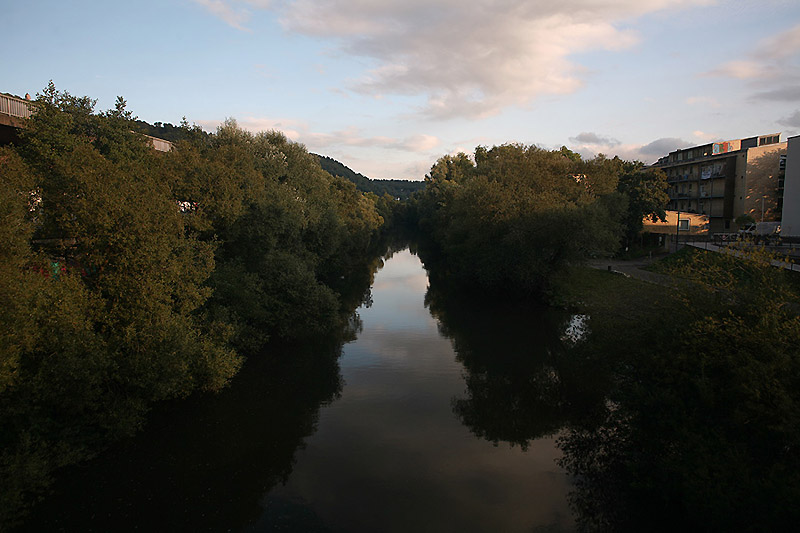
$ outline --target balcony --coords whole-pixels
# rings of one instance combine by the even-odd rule
[[[20,118],[29,118],[33,113],[35,108],[32,106],[30,101],[3,94],[0,94],[0,113],[13,117]]]
[[[9,126],[15,128],[19,128],[24,127],[24,119],[28,119],[32,116],[36,109],[31,101],[3,94],[0,94],[0,126]],[[155,150],[166,152],[170,151],[173,147],[172,142],[154,137],[148,135],[144,135]]]

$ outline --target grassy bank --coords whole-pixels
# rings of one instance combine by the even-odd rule
[[[752,531],[786,530],[800,515],[794,503],[800,495],[800,461],[796,452],[800,437],[800,358],[797,353],[800,331],[794,275],[768,265],[755,249],[742,257],[693,251],[672,255],[653,270],[674,273],[686,281],[672,288],[651,284],[600,270],[575,269],[558,284],[560,299],[576,311],[589,315],[590,336],[569,355],[583,364],[598,364],[597,376],[607,378],[606,404],[600,416],[572,426],[559,443],[565,455],[561,463],[578,480],[570,499],[582,530],[652,530],[655,523],[664,531],[699,528],[716,531],[733,530],[746,523]]]
[[[596,316],[612,316],[618,319],[636,321],[638,317],[661,313],[658,304],[674,301],[670,288],[627,277],[618,273],[587,267],[574,267],[557,280],[554,291],[556,303],[580,313]]]

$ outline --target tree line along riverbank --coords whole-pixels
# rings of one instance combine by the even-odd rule
[[[663,174],[637,163],[599,157],[587,161],[567,149],[549,150],[516,144],[477,148],[473,158],[461,153],[438,159],[421,189],[405,201],[359,192],[353,183],[322,170],[318,158],[276,131],[251,134],[228,120],[212,135],[184,124],[171,152],[155,152],[135,129],[135,120],[120,97],[114,109],[97,113],[91,99],[60,92],[51,84],[37,97],[35,113],[17,146],[0,148],[0,323],[0,510],[2,523],[13,524],[31,497],[42,492],[57,468],[83,460],[113,441],[136,432],[155,402],[225,388],[247,357],[270,357],[270,341],[334,332],[340,343],[358,333],[353,311],[369,298],[369,287],[386,242],[380,239],[395,230],[410,230],[431,277],[452,283],[461,297],[474,291],[500,298],[536,298],[586,315],[589,334],[569,352],[576,365],[597,370],[601,401],[585,418],[576,412],[563,439],[564,466],[579,479],[573,502],[588,527],[631,526],[655,512],[691,524],[705,516],[722,528],[755,513],[766,528],[784,523],[795,513],[788,502],[797,495],[798,383],[796,281],[767,267],[758,251],[743,257],[693,256],[673,260],[669,273],[691,280],[674,290],[578,267],[586,260],[611,254],[635,238],[644,216],[663,217],[666,183]],[[519,427],[517,444],[529,438]]]
[[[109,442],[136,431],[153,402],[223,388],[240,367],[245,355],[261,354],[269,338],[288,338],[345,328],[369,283],[370,263],[383,221],[373,201],[357,191],[352,183],[324,172],[314,156],[279,133],[249,134],[229,120],[210,136],[190,127],[174,150],[164,153],[153,150],[144,136],[132,132],[133,117],[121,97],[113,110],[97,113],[92,99],[58,91],[52,84],[35,100],[36,112],[22,132],[20,145],[0,149],[2,167],[0,281],[0,322],[0,468],[3,522],[12,521],[31,493],[46,486],[54,469],[84,459]],[[353,296],[352,285],[368,284]]]

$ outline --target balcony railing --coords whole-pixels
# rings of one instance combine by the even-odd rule
[[[30,101],[7,95],[0,94],[0,113],[14,117],[27,119],[33,115],[35,108]],[[159,151],[170,151],[173,147],[172,143],[166,140],[146,135],[153,148]]]
[[[0,94],[0,113],[15,117],[24,118],[28,118],[32,116],[34,109],[29,101],[11,96]]]

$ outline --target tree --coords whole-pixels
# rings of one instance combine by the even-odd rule
[[[615,192],[621,160],[599,157],[591,161],[574,160],[560,151],[547,151],[534,146],[507,144],[490,148],[476,147],[474,166],[465,155],[443,157],[435,164],[426,180],[428,184],[417,204],[420,228],[435,240],[445,255],[453,276],[488,289],[522,293],[540,293],[546,290],[551,276],[567,265],[585,260],[589,255],[614,251],[619,244],[619,221],[624,209],[622,198]]]
[[[565,455],[562,464],[578,481],[572,500],[583,530],[636,530],[656,524],[662,530],[692,529],[729,530],[746,523],[751,530],[783,530],[797,522],[799,512],[790,503],[800,495],[800,461],[793,451],[800,440],[799,392],[800,361],[796,348],[800,335],[795,284],[789,272],[771,265],[775,258],[763,251],[743,248],[731,254],[696,252],[674,265],[673,273],[683,281],[654,305],[649,301],[636,304],[637,313],[631,313],[631,301],[624,301],[624,308],[590,320],[591,338],[574,357],[591,357],[592,353],[604,353],[616,378],[606,394],[608,400],[600,418],[572,426],[560,443]]]
[[[363,268],[354,267],[366,258],[382,221],[373,202],[348,182],[326,173],[305,149],[275,131],[253,135],[228,120],[209,138],[186,126],[186,137],[169,153],[156,152],[135,129],[135,118],[121,96],[112,110],[95,114],[93,100],[59,92],[51,82],[34,103],[37,110],[23,133],[21,147],[0,150],[0,300],[0,318],[6,327],[0,333],[0,478],[7,480],[0,493],[0,509],[16,512],[26,489],[46,483],[52,469],[85,458],[110,440],[137,430],[154,401],[186,396],[196,390],[216,391],[225,386],[244,360],[232,345],[255,352],[269,336],[294,337],[337,328],[347,331],[349,313],[334,288],[343,278],[363,278]]]
[[[625,164],[619,178],[617,190],[627,198],[628,204],[625,217],[626,237],[629,242],[633,241],[643,227],[643,221],[646,217],[654,222],[666,220],[666,207],[669,201],[669,197],[667,193],[668,185],[666,174],[660,169],[646,169],[642,163],[638,162]]]

